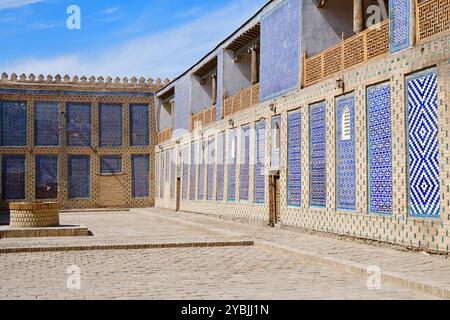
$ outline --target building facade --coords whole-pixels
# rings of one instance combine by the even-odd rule
[[[155,94],[158,123],[158,145],[155,149],[155,199],[157,207],[168,208],[306,229],[447,252],[450,244],[449,127],[448,97],[450,90],[450,0],[405,0],[375,1],[383,18],[372,26],[365,23],[372,1],[311,1],[286,0],[270,2],[245,24],[189,70]]]
[[[66,77],[20,76],[3,74],[0,83],[0,134],[1,192],[0,207],[7,210],[9,202],[59,202],[63,208],[132,207],[154,206],[154,147],[156,143],[156,134],[154,104],[154,92],[163,85],[160,81],[131,79],[73,78]]]

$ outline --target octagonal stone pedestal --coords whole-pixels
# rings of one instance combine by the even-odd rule
[[[10,215],[10,228],[36,228],[59,227],[59,211],[60,207],[59,203],[9,203]]]

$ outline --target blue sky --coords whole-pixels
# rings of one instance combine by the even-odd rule
[[[35,74],[103,76],[125,76],[173,78],[188,68],[254,14],[268,0],[93,0],[0,0],[0,40],[2,44],[0,52],[0,72]],[[78,5],[81,10],[81,30],[69,30],[66,26],[66,21],[69,16],[66,11],[69,5]]]

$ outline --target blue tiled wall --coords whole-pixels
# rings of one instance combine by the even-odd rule
[[[260,98],[262,102],[278,96],[297,88],[299,84],[300,36],[300,11],[299,0],[287,0],[283,2],[271,12],[262,17],[261,26],[261,48],[260,81]]]

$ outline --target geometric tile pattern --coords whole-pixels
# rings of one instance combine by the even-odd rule
[[[165,182],[169,182],[170,181],[170,177],[171,161],[171,154],[170,150],[167,150],[165,153]]]
[[[411,216],[428,217],[440,217],[440,192],[439,169],[438,128],[437,78],[435,69],[426,71],[416,74],[407,79],[408,121],[409,190],[409,207]]]
[[[298,87],[299,77],[300,41],[300,11],[299,0],[287,0],[261,19],[261,69],[260,97],[261,101],[268,100],[277,96],[281,95]]]
[[[164,196],[164,175],[165,169],[164,171],[165,165],[164,160],[165,160],[163,152],[160,152],[160,163],[159,182],[160,184],[159,188],[160,198],[163,198]]]
[[[225,163],[226,162],[225,155],[225,134],[226,133],[222,132],[218,134],[218,141],[217,168],[217,181],[216,200],[219,201],[223,201],[224,199],[224,185]]]
[[[91,133],[92,129],[91,116],[91,106],[88,104],[82,104],[68,103],[66,107],[67,119],[66,124],[67,146],[80,147],[86,147],[91,146]]]
[[[389,0],[390,20],[390,53],[392,54],[407,48],[412,45],[412,35],[411,12],[412,8],[411,4],[411,0]]]
[[[183,162],[183,180],[182,195],[182,199],[187,201],[188,197],[188,192],[189,184],[188,186],[189,172],[189,144],[186,144],[183,148],[182,156]]]
[[[326,105],[324,101],[310,106],[310,205],[314,207],[326,207]]]
[[[1,130],[0,137],[2,146],[26,146],[27,142],[26,140],[27,136],[27,104],[24,102],[10,102],[4,101],[0,103],[1,111],[0,115],[1,121]]]
[[[176,194],[175,191],[176,187],[177,171],[177,153],[175,148],[173,148],[171,152],[171,176],[170,195],[171,199],[175,199]]]
[[[2,195],[4,200],[18,200],[25,199],[25,155],[3,155],[2,176]]]
[[[250,159],[250,125],[242,128],[241,150],[240,177],[240,200],[248,200],[249,192],[249,171],[250,167],[249,163]]]
[[[197,163],[198,147],[199,141],[195,141],[191,143],[191,152],[190,173],[190,193],[189,200],[195,200],[195,196],[196,192],[195,193],[196,180],[197,172],[196,174]]]
[[[119,155],[115,155],[113,156],[101,156],[100,159],[100,170],[101,174],[111,175],[112,174],[118,174],[122,173],[122,157]]]
[[[122,104],[99,104],[99,147],[119,147],[123,145],[123,137]]]
[[[236,179],[237,145],[237,139],[236,128],[229,130],[229,141],[228,146],[229,150],[228,155],[229,153],[228,160],[228,185],[227,183],[228,189],[227,191],[228,195],[228,202],[232,202],[236,200]]]
[[[208,155],[209,153],[208,162],[208,168],[207,179],[208,183],[207,184],[208,188],[207,193],[207,200],[212,202],[213,198],[214,178],[215,156],[215,140],[214,136],[213,136],[209,138],[208,147]]]
[[[301,111],[290,112],[288,116],[288,173],[287,177],[288,181],[288,206],[300,207],[301,203],[301,155],[302,157],[301,148],[302,131],[301,128]]]
[[[336,141],[336,177],[337,181],[336,186],[336,200],[337,208],[343,210],[356,210],[356,180],[355,133],[355,98],[353,92],[352,94],[340,97],[336,101],[336,126],[337,130]]]
[[[280,135],[281,123],[281,116],[279,115],[277,116],[273,116],[271,122],[271,128],[272,133],[271,138],[272,142],[271,147],[271,169],[274,170],[279,170],[280,162],[280,153],[281,139]]]
[[[156,153],[155,158],[155,194],[157,198],[160,198],[159,193],[159,181],[160,163],[160,154],[158,153]]]
[[[86,155],[70,155],[68,158],[68,197],[71,199],[79,199],[90,198],[90,156]]]
[[[368,157],[369,175],[369,213],[392,214],[392,160],[391,115],[391,94],[390,83],[387,83],[373,86],[367,89],[368,135],[368,143],[369,153]]]
[[[205,140],[201,140],[201,147],[199,156],[198,187],[197,200],[204,200],[205,194],[205,190],[204,186],[205,182],[205,170],[206,164],[205,166],[206,160],[206,144]]]
[[[150,187],[149,183],[150,179],[150,162],[149,155],[132,155],[131,159],[132,169],[132,194],[134,198],[140,198],[149,197],[150,191]]]
[[[131,146],[149,146],[150,142],[149,123],[149,105],[130,105],[130,142]]]
[[[35,119],[34,127],[35,135],[35,146],[59,146],[59,119],[60,115],[59,110],[59,104],[56,102],[35,102],[35,111],[34,115]]]
[[[58,192],[58,156],[37,155],[35,159],[35,170],[36,174],[35,177],[35,195],[36,199],[56,199]]]
[[[259,203],[261,204],[265,202],[265,161],[266,149],[266,120],[261,120],[256,123],[256,153],[255,176],[255,203]]]

